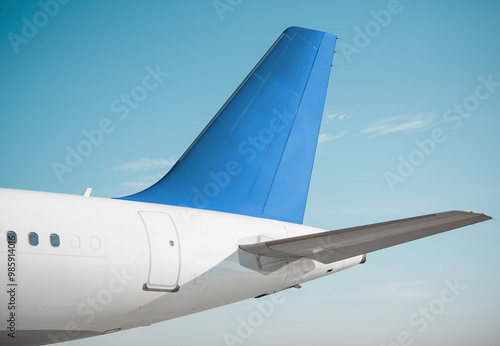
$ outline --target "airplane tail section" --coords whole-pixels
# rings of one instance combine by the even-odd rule
[[[302,223],[307,197],[335,44],[336,36],[331,34],[292,26],[284,32],[188,149],[167,174],[155,184],[140,192],[120,199],[198,208],[273,219],[297,223]]]

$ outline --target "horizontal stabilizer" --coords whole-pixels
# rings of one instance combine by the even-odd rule
[[[296,237],[240,246],[241,250],[260,256],[274,258],[308,258],[327,264],[353,257],[436,234],[457,228],[492,219],[483,213],[460,211],[450,211],[440,213],[392,221],[356,227]]]

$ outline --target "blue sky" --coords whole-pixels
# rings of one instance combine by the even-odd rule
[[[286,27],[301,26],[338,34],[338,38],[304,224],[334,229],[454,209],[478,210],[498,219],[500,212],[499,156],[500,140],[500,40],[499,3],[495,1],[276,1],[222,0],[214,3],[227,11],[218,13],[212,1],[72,1],[44,9],[37,1],[0,1],[0,133],[0,187],[81,194],[86,187],[92,187],[94,196],[113,197],[136,192],[164,175]],[[500,343],[497,322],[500,318],[499,224],[495,220],[370,254],[366,264],[304,285],[302,289],[286,292],[274,312],[241,341],[246,345],[396,345],[397,339],[413,345],[491,345]],[[147,327],[72,343],[76,345],[165,345],[224,345],[223,334],[236,334],[239,323],[257,310],[251,300]],[[102,133],[87,150],[88,155],[72,162],[71,172],[53,168],[65,163],[67,155],[98,129]],[[121,97],[135,90],[151,72],[156,76],[138,102],[127,102]],[[453,283],[459,283],[453,302],[443,303],[441,295]],[[421,308],[434,312],[423,324]]]

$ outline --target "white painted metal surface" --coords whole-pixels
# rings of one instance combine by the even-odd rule
[[[150,267],[147,285],[147,289],[152,290],[175,290],[178,286],[178,282],[181,264],[180,261],[180,245],[177,230],[170,216],[166,213],[148,212],[139,212],[145,226],[148,236],[150,251]]]

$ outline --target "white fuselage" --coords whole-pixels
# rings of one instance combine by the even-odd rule
[[[270,272],[250,269],[240,264],[239,245],[320,232],[324,230],[296,224],[231,214],[187,208],[91,197],[5,189],[0,189],[0,345],[33,345],[60,342],[147,325],[250,298],[279,291],[360,263],[363,255],[326,265],[312,260],[298,260]],[[8,244],[7,235],[9,231],[15,232],[17,239],[15,244]],[[34,236],[29,233],[36,233],[39,245],[31,245]],[[51,245],[51,240],[56,235],[60,246]]]

